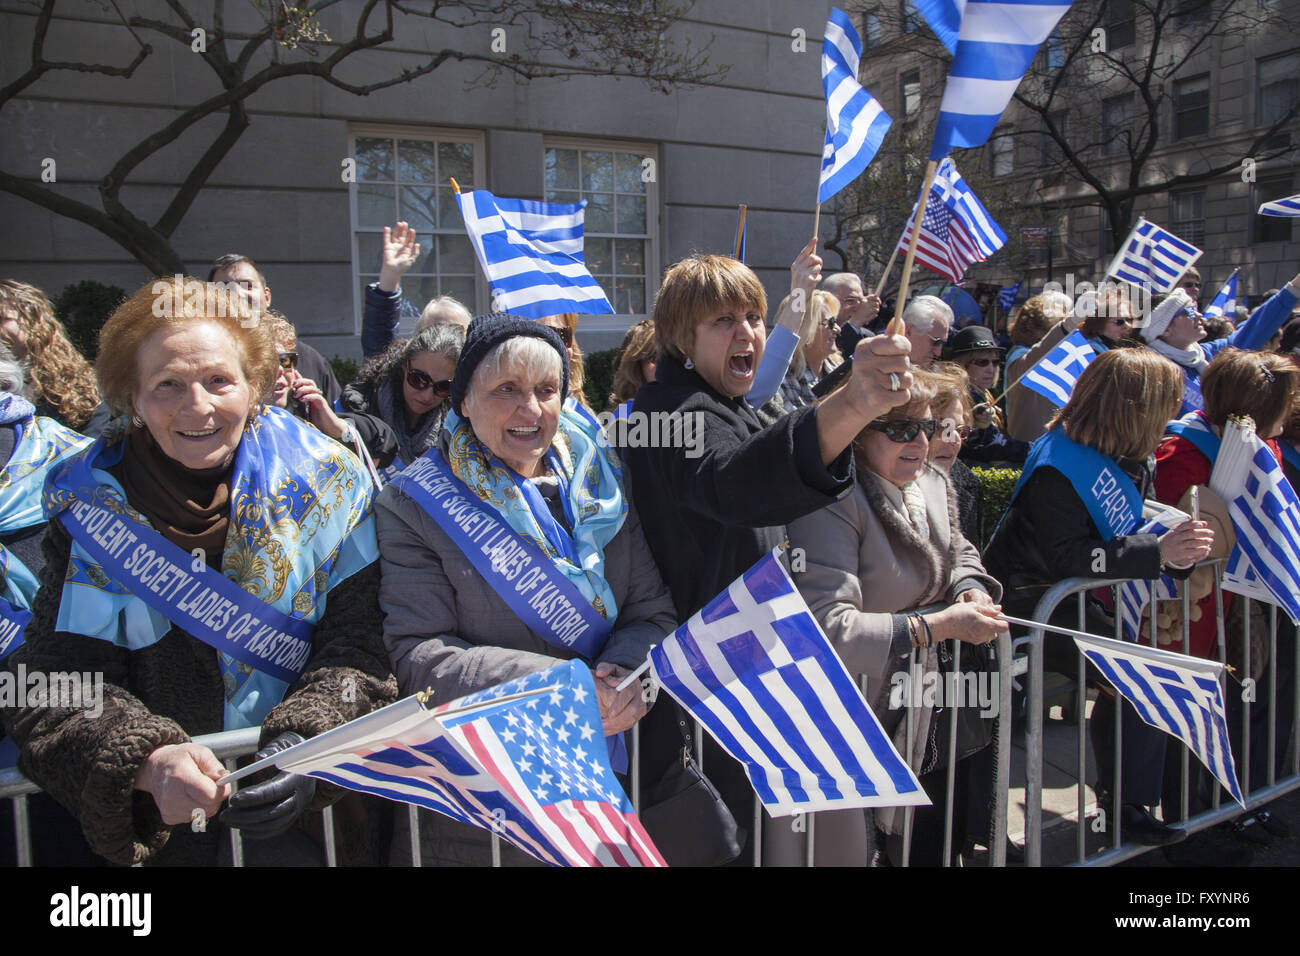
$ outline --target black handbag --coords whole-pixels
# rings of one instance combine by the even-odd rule
[[[979,703],[966,699],[958,709],[956,730],[957,740],[956,758],[958,762],[982,750],[992,742],[995,718],[981,716]],[[932,711],[927,742],[920,773],[924,775],[947,768],[951,736],[951,718],[948,706],[935,706]],[[978,682],[984,674],[997,674],[999,669],[990,644],[978,645],[958,641],[962,675],[974,674]],[[953,654],[946,641],[938,645],[938,670],[941,687],[945,695],[949,686],[949,675],[956,669]],[[996,696],[998,684],[995,679],[987,678]],[[952,701],[944,700],[944,705],[952,705]]]
[[[669,866],[720,866],[733,860],[740,854],[745,835],[716,789],[699,768],[692,756],[692,741],[685,721],[679,713],[677,722],[684,742],[680,757],[672,762],[660,780],[650,787],[643,800],[639,818]]]

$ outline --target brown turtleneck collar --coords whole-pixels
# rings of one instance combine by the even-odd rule
[[[211,469],[199,470],[189,469],[164,454],[147,429],[136,429],[127,434],[122,460],[107,469],[121,484],[129,504],[146,517],[162,536],[188,553],[201,548],[210,567],[220,569],[229,522],[230,482],[234,462]]]

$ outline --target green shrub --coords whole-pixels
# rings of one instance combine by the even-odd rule
[[[342,387],[356,380],[360,365],[355,359],[341,356],[336,354],[329,361],[335,376]]]
[[[584,393],[591,408],[598,413],[604,410],[611,391],[615,364],[619,350],[615,348],[587,354],[584,357]]]
[[[1010,498],[1021,473],[1019,469],[1003,468],[977,468],[972,468],[972,472],[980,482],[983,492],[984,501],[983,514],[983,533],[984,543],[988,542],[1010,503]]]
[[[56,315],[62,323],[72,344],[91,362],[95,360],[98,350],[99,333],[105,322],[127,296],[122,288],[89,280],[84,280],[75,284],[66,286],[53,302]]]

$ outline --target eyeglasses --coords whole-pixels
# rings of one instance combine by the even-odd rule
[[[970,425],[965,425],[957,427],[953,427],[952,431],[963,442],[968,438],[972,430]],[[945,435],[944,437],[949,437]]]
[[[895,420],[875,421],[866,426],[870,429],[883,432],[892,443],[906,444],[915,440],[918,434],[924,433],[927,439],[933,437],[938,425],[937,421],[933,419],[922,420],[908,419],[899,419]]]
[[[837,318],[833,317],[819,322],[819,327],[830,329],[838,327],[840,324]]]
[[[296,368],[298,360],[298,353],[295,351],[278,353],[278,360],[280,368],[288,370]]]
[[[573,341],[573,330],[566,325],[562,326],[546,326],[558,334],[567,348],[572,347]]]
[[[998,365],[998,360],[994,358],[988,358],[986,357],[972,360],[968,363],[969,367],[979,367],[981,368]]]
[[[451,386],[451,380],[434,381],[427,373],[415,368],[408,368],[406,375],[406,384],[418,393],[432,388],[438,396],[445,397],[449,394]]]

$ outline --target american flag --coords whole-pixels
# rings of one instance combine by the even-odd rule
[[[1220,289],[1212,302],[1206,309],[1204,313],[1204,317],[1221,316],[1227,314],[1234,317],[1236,307],[1238,270],[1234,269],[1233,273]]]
[[[960,282],[966,270],[973,262],[986,260],[1006,242],[1007,236],[989,214],[966,184],[950,159],[944,159],[939,165],[926,203],[914,260],[956,283]],[[915,205],[898,246],[898,252],[905,255],[910,241]]]
[[[1096,352],[1077,329],[1062,341],[1019,379],[1020,384],[1047,398],[1060,408],[1065,406],[1080,374],[1095,358]]]
[[[1211,479],[1211,487],[1227,501],[1237,541],[1225,570],[1224,588],[1258,598],[1260,584],[1294,621],[1300,622],[1300,502],[1272,452],[1258,436],[1249,418],[1227,420]]]
[[[914,775],[893,746],[773,551],[651,651],[651,668],[657,682],[681,703],[745,769],[763,804],[773,816],[818,810],[930,804]]]
[[[857,77],[862,48],[861,40],[848,15],[833,6],[825,29],[821,65],[827,116],[818,202],[825,202],[858,177],[874,158],[892,122],[880,103],[858,83]]]
[[[1258,215],[1281,217],[1300,217],[1300,193],[1278,200],[1262,203],[1257,212]]]
[[[1126,581],[1118,587],[1118,607],[1123,629],[1129,640],[1139,641],[1144,611],[1153,600],[1172,600],[1178,597],[1177,585],[1170,576],[1162,574],[1156,581],[1140,580]],[[1134,533],[1161,535],[1182,523],[1189,517],[1177,509],[1146,502],[1146,508],[1157,508],[1159,513],[1137,529]]]
[[[416,805],[489,830],[539,860],[556,865],[599,866],[666,866],[610,768],[591,672],[579,661],[569,661],[427,710],[416,697],[410,697],[276,755],[272,761],[283,771],[310,775],[350,789]]]
[[[1106,276],[1149,288],[1155,292],[1170,292],[1187,269],[1203,254],[1201,250],[1144,218],[1140,218],[1107,269]]]
[[[1132,706],[1146,723],[1181,740],[1230,792],[1233,798],[1244,805],[1229,740],[1221,681],[1223,666],[1216,662],[1099,637],[1081,638],[1076,636],[1074,640],[1082,653]]]

